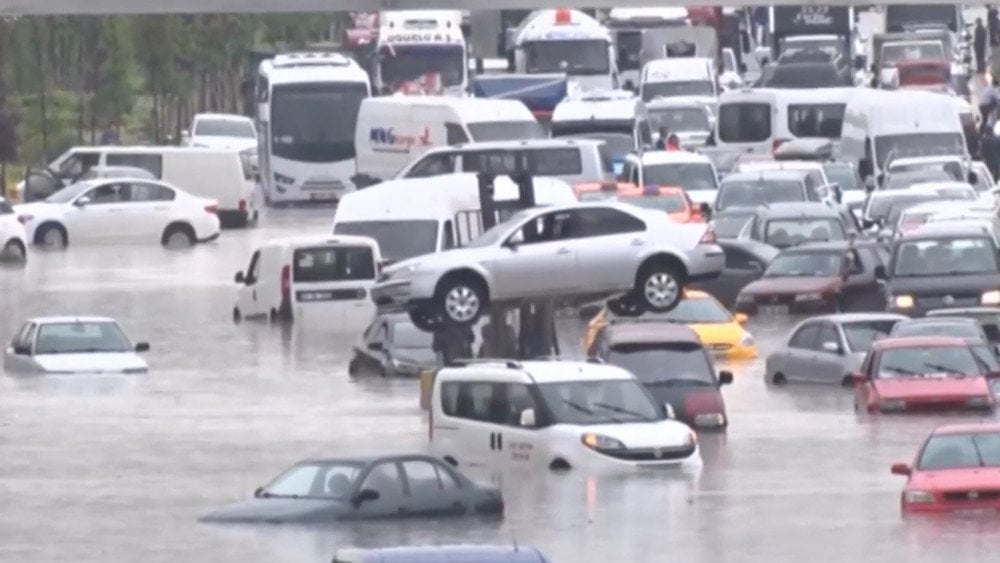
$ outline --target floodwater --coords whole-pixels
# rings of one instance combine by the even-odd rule
[[[345,369],[356,333],[339,333],[317,324],[289,327],[231,320],[234,271],[244,268],[254,246],[264,239],[297,233],[323,233],[331,225],[329,208],[271,212],[257,229],[225,233],[217,242],[185,251],[167,251],[157,247],[71,248],[64,252],[33,252],[25,268],[0,268],[0,340],[6,343],[27,316],[57,314],[101,314],[119,318],[134,341],[150,341],[150,374],[136,377],[0,377],[0,561],[327,562],[339,547],[463,542],[532,544],[558,562],[648,561],[721,562],[882,562],[997,561],[1000,544],[999,520],[949,519],[902,520],[898,503],[902,479],[889,474],[891,462],[909,461],[929,429],[952,420],[937,416],[859,418],[854,412],[850,392],[837,387],[767,387],[762,380],[762,361],[732,366],[737,380],[724,390],[731,420],[728,434],[701,437],[704,468],[698,476],[659,472],[617,478],[543,474],[504,480],[508,512],[503,522],[421,521],[348,524],[321,530],[274,527],[222,527],[197,524],[195,519],[216,506],[244,497],[299,458],[426,449],[427,428],[415,381],[350,380]],[[751,325],[763,356],[778,345],[790,322]],[[568,319],[562,329],[565,350],[578,350],[580,326]]]

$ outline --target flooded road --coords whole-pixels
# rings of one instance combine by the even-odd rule
[[[736,383],[724,389],[731,422],[728,434],[701,436],[704,470],[696,477],[667,472],[599,479],[575,474],[504,478],[507,515],[501,524],[454,521],[350,524],[327,530],[205,526],[194,521],[210,509],[243,497],[300,458],[426,449],[427,420],[419,409],[417,381],[349,380],[346,367],[356,332],[338,332],[319,325],[285,327],[231,320],[234,272],[244,268],[256,243],[276,236],[328,232],[331,210],[282,210],[264,218],[258,230],[227,232],[217,242],[177,253],[154,247],[72,248],[65,252],[33,252],[25,268],[0,268],[0,339],[6,344],[27,316],[57,314],[99,314],[118,318],[134,341],[150,341],[150,374],[138,377],[0,377],[0,561],[209,561],[327,562],[338,547],[455,542],[519,543],[537,545],[556,562],[625,561],[651,562],[996,561],[1000,543],[997,520],[901,520],[898,502],[902,479],[888,474],[891,462],[909,460],[930,429],[955,419],[931,416],[858,418],[849,390],[802,386],[769,389],[762,380],[762,362],[725,365],[736,373]],[[752,325],[762,357],[780,343],[791,321]],[[568,320],[562,330],[565,351],[579,351],[579,324]]]

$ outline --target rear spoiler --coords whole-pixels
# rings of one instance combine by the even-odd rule
[[[551,119],[552,112],[557,104],[568,96],[568,79],[565,74],[557,73],[555,74],[518,74],[484,75],[474,78],[473,89],[474,96],[482,98],[512,99],[519,100],[541,121],[547,121]]]

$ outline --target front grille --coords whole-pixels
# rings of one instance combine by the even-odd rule
[[[928,309],[950,307],[973,307],[979,305],[980,293],[972,294],[951,294],[929,295],[919,295],[915,296],[918,307],[922,309]],[[952,298],[949,302],[945,302],[948,297]]]
[[[954,491],[944,493],[944,500],[950,502],[968,502],[991,501],[1000,500],[1000,490],[967,490],[965,491]]]
[[[630,461],[664,461],[684,459],[692,455],[696,449],[693,444],[688,446],[672,447],[634,449],[611,451],[602,451],[602,453],[611,457],[618,459]]]
[[[946,410],[969,410],[965,400],[951,400],[911,402],[907,400],[906,409],[907,412],[938,412]]]
[[[340,191],[344,190],[345,186],[340,180],[332,179],[312,179],[303,183],[302,190],[307,191]]]

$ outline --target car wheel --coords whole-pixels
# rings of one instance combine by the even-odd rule
[[[65,230],[62,226],[52,223],[41,225],[36,233],[35,238],[37,243],[47,248],[60,249],[66,247],[68,238]]]
[[[776,385],[783,385],[787,383],[787,380],[783,373],[778,372],[773,375],[772,379],[772,383]]]
[[[26,261],[26,249],[23,244],[18,240],[9,240],[0,252],[0,260],[15,262],[22,262]]]
[[[426,332],[436,332],[443,326],[444,320],[441,316],[423,309],[417,309],[409,312],[409,317],[412,324],[419,330]]]
[[[352,359],[348,365],[348,374],[352,376],[356,376],[359,372],[359,364],[357,359]]]
[[[487,295],[482,283],[469,276],[453,276],[444,280],[438,289],[436,303],[441,315],[450,323],[467,326],[475,323],[480,317],[486,305]]]
[[[623,317],[640,317],[644,310],[640,302],[631,293],[626,295],[606,301],[608,309],[613,315]]]
[[[675,308],[679,303],[683,295],[683,281],[680,269],[673,265],[663,261],[647,264],[641,269],[637,278],[637,286],[635,290],[640,297],[643,305],[646,309],[655,312],[668,312]]]
[[[165,247],[174,249],[177,248],[187,248],[193,246],[196,242],[194,233],[190,227],[186,225],[171,225],[165,229],[161,242]]]

